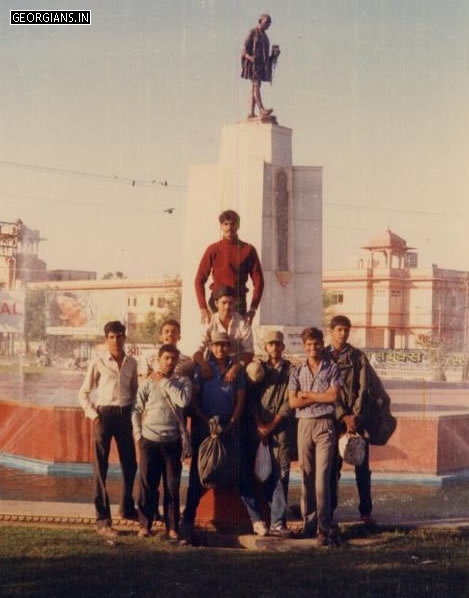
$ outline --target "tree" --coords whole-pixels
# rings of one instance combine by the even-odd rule
[[[158,323],[155,312],[151,311],[146,314],[146,315],[143,323],[138,324],[136,334],[136,342],[147,343],[154,343],[155,341],[156,333],[158,329]]]
[[[25,313],[24,336],[27,353],[29,350],[29,343],[32,341],[40,341],[44,339],[46,332],[45,307],[45,299],[46,293],[45,289],[28,289],[27,287],[25,297]]]
[[[337,293],[331,290],[323,289],[322,294],[323,316],[323,328],[327,329],[329,325],[331,317],[335,314],[335,307],[334,307],[337,303],[336,299]]]
[[[164,319],[177,319],[180,323],[181,311],[181,291],[180,287],[175,289],[168,301],[167,308],[167,313],[164,317]]]

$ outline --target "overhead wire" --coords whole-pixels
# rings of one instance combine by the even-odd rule
[[[27,169],[52,174],[52,173],[67,176],[76,176],[84,178],[93,178],[121,184],[129,185],[133,187],[138,186],[149,187],[160,186],[166,188],[176,188],[185,189],[186,185],[175,184],[167,181],[167,179],[159,178],[145,179],[137,177],[131,177],[114,174],[107,174],[64,168],[55,167],[4,160],[0,160],[0,166],[18,169]]]

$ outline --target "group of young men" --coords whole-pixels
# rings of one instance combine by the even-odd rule
[[[95,458],[94,494],[98,534],[113,536],[120,533],[113,528],[106,483],[111,439],[116,440],[123,476],[120,516],[140,522],[139,537],[150,536],[153,523],[158,516],[159,484],[163,482],[163,511],[168,537],[191,543],[196,513],[204,488],[199,478],[198,456],[201,443],[215,428],[236,463],[233,491],[238,493],[245,506],[255,534],[288,537],[287,511],[290,464],[297,450],[301,474],[301,510],[304,524],[302,536],[316,537],[319,546],[333,542],[338,532],[333,513],[337,505],[337,487],[342,464],[338,451],[338,435],[344,431],[365,433],[366,422],[363,416],[366,399],[367,360],[363,353],[347,344],[351,323],[345,316],[335,316],[330,323],[331,345],[325,349],[322,331],[311,326],[301,333],[307,359],[295,367],[282,356],[285,348],[283,334],[277,330],[269,330],[264,336],[265,358],[257,364],[263,374],[258,382],[246,376],[246,368],[255,358],[251,323],[261,299],[264,282],[261,265],[255,247],[238,239],[239,216],[231,209],[219,216],[222,240],[207,247],[196,276],[195,286],[204,328],[200,345],[191,359],[181,355],[177,347],[181,332],[177,320],[163,322],[160,332],[161,347],[148,360],[148,373],[139,386],[136,360],[124,352],[125,326],[119,322],[109,322],[104,328],[107,352],[91,362],[78,396],[86,414],[93,422]],[[367,525],[373,524],[368,449],[362,465],[356,468],[361,517]],[[270,476],[261,484],[269,515],[260,503],[254,479],[254,462],[259,443],[269,446],[272,466]],[[190,417],[192,454],[185,508],[180,522],[180,483],[186,435],[185,417],[188,413]],[[139,489],[136,509],[132,493],[137,469],[135,442],[139,452]],[[249,310],[246,303],[247,281],[250,276],[253,283],[252,301]],[[209,299],[205,299],[205,284],[211,275],[213,282]]]

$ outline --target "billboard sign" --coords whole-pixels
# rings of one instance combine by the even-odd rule
[[[105,323],[112,320],[119,320],[125,323],[127,312],[127,299],[125,291],[113,290],[97,290],[75,291],[62,290],[48,291],[46,295],[46,334],[51,335],[59,335],[102,336]]]
[[[24,330],[24,291],[16,291],[0,290],[0,333],[19,333],[23,334]]]

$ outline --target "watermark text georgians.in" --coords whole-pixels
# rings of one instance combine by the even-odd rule
[[[15,25],[91,25],[91,10],[80,11],[58,10],[10,10],[10,24]]]

